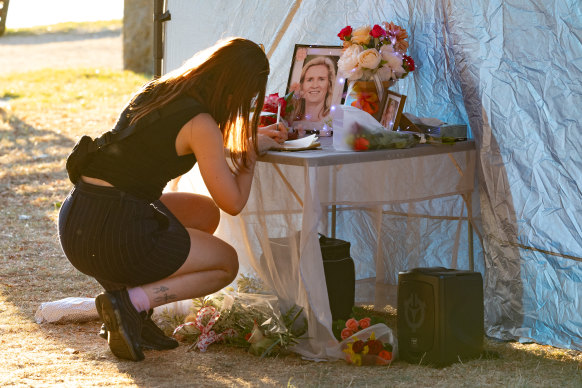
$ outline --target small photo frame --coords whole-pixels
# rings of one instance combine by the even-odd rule
[[[337,64],[342,52],[342,46],[329,46],[296,44],[294,50],[287,86],[286,93],[294,92],[293,104],[291,112],[287,114],[287,119],[294,128],[300,128],[306,130],[322,130],[326,124],[331,128],[331,106],[342,104],[342,98],[346,84],[338,74]]]
[[[380,120],[381,125],[388,130],[398,130],[399,126],[400,118],[401,117],[406,97],[405,95],[402,95],[388,89],[385,89],[385,93],[384,102],[383,106],[382,113]]]

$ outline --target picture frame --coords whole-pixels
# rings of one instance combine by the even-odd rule
[[[292,112],[287,119],[294,128],[301,123],[302,129],[320,131],[326,123],[331,127],[331,106],[341,105],[345,88],[345,81],[339,75],[337,64],[342,52],[342,46],[295,44],[285,95],[294,92]],[[322,85],[316,86],[317,82],[308,81],[305,77],[307,75],[309,80],[321,79],[325,76],[327,86],[324,92]],[[323,99],[323,108],[315,111],[314,104],[320,104]]]
[[[382,113],[379,120],[382,126],[389,130],[398,130],[401,117],[406,98],[406,95],[399,94],[389,89],[385,89],[385,94],[384,101],[382,105]]]

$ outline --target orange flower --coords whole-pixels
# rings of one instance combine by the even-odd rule
[[[371,115],[375,114],[378,110],[378,98],[376,93],[366,92],[358,92],[356,101],[353,101],[351,105],[367,112],[371,114]]]
[[[401,28],[400,26],[396,25],[392,22],[389,23],[385,22],[383,24],[387,34],[387,36],[393,40],[394,48],[397,51],[404,53],[406,52],[409,45],[406,40],[408,37],[406,30]]]
[[[371,318],[367,317],[366,317],[359,320],[358,323],[361,329],[364,329],[370,326],[371,322]]]
[[[383,350],[379,352],[378,356],[383,359],[388,361],[392,359],[392,353],[386,350]]]
[[[353,149],[356,151],[363,151],[368,150],[369,146],[369,141],[366,139],[362,137],[358,137],[354,142]]]
[[[358,331],[358,321],[352,318],[351,318],[346,321],[346,327],[354,332]]]
[[[355,333],[351,330],[347,328],[344,328],[341,332],[341,336],[342,340],[344,340],[348,338],[354,334]]]

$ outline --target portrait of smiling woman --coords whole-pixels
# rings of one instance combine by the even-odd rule
[[[327,57],[320,56],[314,58],[304,65],[300,79],[299,94],[301,101],[297,106],[295,114],[295,119],[315,122],[319,122],[329,115],[331,106],[333,88],[333,84],[336,74],[333,62]]]
[[[322,130],[327,121],[330,121],[330,114],[332,105],[341,103],[341,88],[336,88],[337,78],[337,61],[342,48],[327,46],[311,46],[297,45],[292,65],[287,92],[294,92],[292,113],[288,116],[291,126],[297,130]]]

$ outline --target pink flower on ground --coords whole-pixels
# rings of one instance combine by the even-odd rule
[[[351,318],[346,321],[346,327],[354,332],[358,331],[358,321],[352,318]]]
[[[347,328],[344,328],[341,333],[341,337],[343,341],[344,340],[348,338],[354,334],[355,333],[351,330]]]
[[[371,322],[371,319],[368,317],[367,317],[359,320],[358,323],[361,329],[364,329],[370,326]]]

